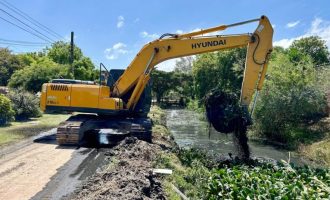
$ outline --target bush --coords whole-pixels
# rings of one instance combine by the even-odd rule
[[[16,114],[15,115],[16,120],[24,120],[33,117],[39,117],[41,116],[41,112],[39,108],[39,98],[38,98],[34,95],[26,91],[25,91],[21,88],[18,89],[14,91],[10,91],[8,95],[11,100],[13,105],[13,109],[14,109]]]
[[[298,142],[304,134],[296,134],[295,130],[316,121],[325,114],[326,103],[325,94],[319,83],[319,77],[317,72],[310,60],[305,60],[299,63],[291,63],[287,55],[283,54],[279,54],[270,64],[269,71],[269,76],[265,83],[263,90],[261,91],[259,100],[255,112],[254,118],[256,131],[260,134],[279,142],[287,143]]]
[[[2,94],[0,94],[0,126],[4,125],[13,120],[14,112],[11,105],[10,99],[9,99],[5,96]]]

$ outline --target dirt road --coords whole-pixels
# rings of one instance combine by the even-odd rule
[[[97,168],[101,165],[103,159],[102,154],[92,149],[81,148],[77,150],[73,147],[62,148],[55,145],[55,129],[48,132],[20,143],[0,150],[0,199],[57,199],[73,191],[79,182],[95,172]]]

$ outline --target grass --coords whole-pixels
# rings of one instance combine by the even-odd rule
[[[30,120],[13,122],[9,125],[8,126],[0,127],[0,147],[6,145],[10,144],[17,141],[21,140],[25,138],[33,136],[40,133],[41,132],[46,131],[52,128],[57,127],[59,123],[67,119],[70,116],[67,114],[43,114],[43,116],[39,118],[31,118]]]
[[[299,149],[299,153],[306,158],[315,163],[318,165],[330,167],[330,136],[327,137],[327,138],[321,141],[308,145],[302,145]]]
[[[301,144],[298,149],[299,154],[309,160],[318,165],[330,167],[330,117],[324,119],[317,124],[310,128],[313,130],[320,130],[323,134],[324,136],[316,141],[307,143],[308,144]]]

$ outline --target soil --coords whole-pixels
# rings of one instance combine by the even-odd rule
[[[35,143],[30,140],[26,140],[9,148],[1,149],[0,154],[0,199],[30,199],[38,192],[42,190],[44,186],[48,183],[53,175],[57,173],[57,169],[69,160],[70,160],[72,155],[75,150],[73,149],[65,149],[57,148],[57,145],[46,143]],[[50,133],[54,131],[53,129]]]
[[[134,137],[128,137],[115,147],[107,150],[105,154],[109,164],[102,170],[91,177],[80,187],[72,194],[64,199],[67,199],[128,199],[165,199],[165,193],[161,185],[161,177],[152,174],[152,161],[159,152],[170,148],[170,138],[159,136],[153,139],[154,144],[139,140]]]

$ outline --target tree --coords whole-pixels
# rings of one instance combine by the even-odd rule
[[[85,80],[91,80],[93,81],[98,77],[99,73],[94,67],[94,65],[91,60],[91,59],[87,57],[83,57],[82,59],[74,61],[73,66],[75,70],[75,77],[76,79]]]
[[[186,56],[188,57],[184,57],[178,58],[180,59],[176,61],[174,71],[175,72],[188,73],[188,74],[192,73],[192,69],[193,61],[194,60],[193,56]]]
[[[154,70],[151,75],[152,79],[151,78],[152,84],[152,91],[156,97],[158,103],[160,103],[162,98],[164,97],[164,95],[172,89],[173,89],[178,85],[176,77],[175,77],[173,72],[168,72],[156,70]]]
[[[17,56],[20,62],[23,67],[31,65],[34,61],[36,61],[41,58],[46,56],[44,52],[27,52],[29,53],[18,54]]]
[[[51,47],[46,49],[47,53],[47,56],[53,60],[55,62],[61,64],[70,64],[70,43],[67,43],[62,41],[58,41],[58,42],[53,43]],[[79,47],[75,46],[74,47],[74,60],[78,60],[82,59],[83,55],[81,50]]]
[[[170,88],[177,92],[180,96],[180,97],[184,97],[189,99],[193,99],[195,98],[194,89],[194,84],[193,77],[191,73],[175,72],[173,73],[174,79],[174,81],[173,79],[175,86],[174,84],[172,88]]]
[[[12,54],[10,50],[6,48],[0,48],[0,85],[6,86],[8,83],[8,81],[13,73],[17,70],[22,68],[20,61],[17,56]]]
[[[32,92],[39,92],[43,83],[46,83],[53,79],[58,78],[71,78],[69,67],[68,65],[60,65],[54,62],[47,57],[43,57],[35,61],[29,66],[24,68],[25,69],[18,70],[13,74],[9,82],[9,86],[13,88],[19,88],[21,87],[26,90]]]
[[[74,73],[75,79],[88,80],[95,80],[98,75],[94,66],[90,58],[84,56],[80,48],[76,46],[74,46],[74,56],[73,63]],[[46,49],[47,55],[48,57],[58,64],[67,65],[71,64],[70,61],[70,44],[62,41],[61,41],[54,43],[51,47],[51,48]],[[73,71],[72,68],[71,71]]]
[[[300,55],[306,55],[311,57],[313,63],[316,67],[320,65],[328,64],[330,63],[329,54],[330,56],[328,49],[324,40],[317,36],[311,36],[309,37],[304,38],[297,40],[295,40],[289,48],[288,50],[292,57],[296,59],[300,57],[302,56]],[[301,56],[296,56],[299,55]]]
[[[239,94],[240,90],[242,81],[245,62],[246,48],[239,48],[225,51],[221,51],[214,53],[209,53],[198,55],[193,65],[193,74],[195,81],[195,85],[196,95],[199,100],[203,99],[208,92],[215,88],[222,90],[228,90]]]

